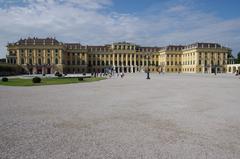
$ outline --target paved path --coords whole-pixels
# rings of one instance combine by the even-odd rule
[[[29,158],[44,159],[50,159],[108,158],[138,158],[191,159],[240,159],[240,79],[232,75],[201,75],[167,74],[163,76],[151,75],[151,80],[145,80],[146,75],[142,74],[128,75],[123,79],[119,78],[89,83],[28,87],[14,87],[0,86],[0,158],[6,159],[10,158],[25,159]]]

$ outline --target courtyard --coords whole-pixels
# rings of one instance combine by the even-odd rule
[[[44,159],[49,158],[53,159],[106,158],[141,158],[188,159],[240,159],[240,78],[230,74],[207,75],[197,74],[150,74],[151,80],[146,80],[146,74],[142,73],[127,74],[124,78],[116,77],[96,82],[32,87],[22,87],[0,86],[0,158],[6,159],[11,158],[25,159],[29,158]]]

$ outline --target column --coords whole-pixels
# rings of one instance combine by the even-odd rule
[[[133,73],[133,68],[132,61],[133,63],[132,55],[134,54],[130,54],[130,67],[131,71],[129,72]]]
[[[33,64],[37,64],[37,58],[36,53],[36,49],[34,49],[33,52]],[[45,50],[45,49],[44,48],[44,50]]]
[[[83,54],[85,55],[84,58],[85,64],[87,67],[88,62],[87,55],[89,54],[85,53]]]
[[[122,72],[124,72],[123,61],[124,63],[123,57],[123,53],[121,56],[121,64]]]
[[[134,51],[134,66],[133,66],[135,70],[135,73],[137,71],[136,62],[136,53]]]
[[[104,63],[103,67],[106,66],[106,55],[104,54],[102,55],[101,56],[102,60]]]
[[[17,62],[16,60],[17,64],[20,64],[20,51],[21,50],[17,49]]]
[[[113,66],[117,67],[115,65],[115,55],[116,54],[112,53],[112,56]]]
[[[119,66],[119,62],[120,58],[119,60],[119,54],[117,52],[117,67],[121,67]]]
[[[126,71],[128,74],[128,66],[129,68],[128,63],[128,55],[130,54],[125,54],[126,58],[125,56],[125,62],[126,60],[124,68],[125,66],[126,68],[127,71]]]
[[[28,52],[29,51],[25,50],[24,55],[24,64],[27,64],[28,62]]]
[[[107,59],[110,67],[111,65],[111,54],[108,54],[108,59]]]

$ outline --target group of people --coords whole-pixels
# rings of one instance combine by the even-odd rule
[[[90,74],[95,77],[107,77],[111,78],[115,76],[115,74],[117,78],[118,77],[124,78],[125,74],[123,72],[119,73],[116,73],[116,74],[112,72],[108,73],[102,73],[94,72]]]
[[[121,73],[116,73],[117,77],[119,77],[123,78],[125,75],[122,71]],[[116,75],[112,73],[110,73],[109,76],[110,78]]]

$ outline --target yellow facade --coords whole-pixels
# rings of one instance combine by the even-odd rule
[[[173,72],[194,73],[216,73],[214,72],[222,73],[226,72],[226,68],[228,59],[227,59],[229,54],[231,53],[231,49],[222,46],[218,44],[212,43],[196,43],[191,45],[183,46],[168,46],[164,49],[160,51],[160,63],[163,68],[164,72]]]
[[[145,71],[149,69],[152,72],[184,72],[188,73],[207,72],[211,73],[214,69],[219,72],[226,72],[227,55],[232,51],[228,48],[223,47],[218,44],[210,43],[197,43],[185,46],[179,45],[172,45],[165,47],[144,47],[134,44],[125,42],[113,43],[109,45],[99,46],[84,46],[78,43],[63,43],[51,38],[42,39],[34,38],[30,38],[28,39],[21,39],[17,42],[8,44],[8,49],[7,62],[20,65],[29,73],[53,73],[57,71],[64,73],[83,73],[104,72],[107,70],[111,70],[117,72],[127,72],[131,73]]]

